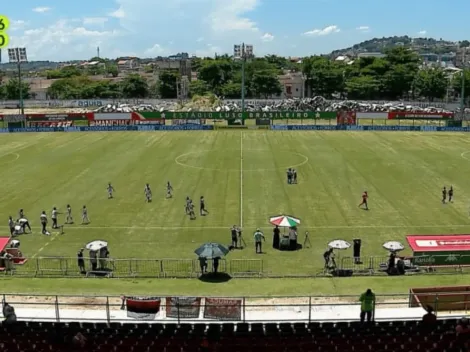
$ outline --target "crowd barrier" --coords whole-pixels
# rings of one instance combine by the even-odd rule
[[[27,320],[65,322],[91,321],[96,322],[160,322],[164,321],[172,323],[189,321],[200,322],[211,322],[222,321],[243,322],[324,321],[358,320],[360,310],[359,295],[327,296],[286,296],[218,297],[174,297],[166,295],[147,293],[147,296],[96,296],[62,295],[44,295],[3,293],[1,299],[14,307],[18,320]],[[375,320],[404,319],[420,319],[425,312],[413,300],[413,292],[405,294],[376,295],[375,310]],[[453,298],[460,301],[460,296],[450,295],[445,304],[446,309],[440,309],[439,293],[432,292],[428,294],[427,304],[432,306],[439,318],[456,317],[457,313],[448,308]],[[468,306],[463,311],[468,311]]]
[[[409,273],[416,274],[436,273],[440,274],[444,273],[448,274],[453,273],[470,273],[470,255],[451,254],[447,255],[426,255],[413,257],[404,259],[406,266],[415,266],[419,268],[419,271],[413,271]],[[362,257],[358,262],[357,258],[351,257],[344,257],[340,259],[339,267],[343,270],[349,270],[355,275],[384,275],[386,271],[389,258],[388,256],[372,256],[370,257]]]
[[[15,265],[13,271],[5,271],[5,274],[10,275],[30,277],[81,277],[85,276],[123,278],[143,277],[148,278],[198,278],[201,274],[201,268],[198,260],[188,259],[138,259],[134,258],[126,259],[97,259],[97,267],[93,270],[90,258],[84,258],[84,272],[80,271],[77,258],[59,257],[39,257],[30,259],[23,265]],[[219,263],[218,272],[225,273],[233,277],[261,277],[263,273],[263,261],[256,259],[238,259],[226,260],[222,259]],[[208,261],[208,272],[212,271],[212,262]]]
[[[94,269],[90,258],[85,258],[83,272],[79,268],[77,258],[61,257],[37,257],[29,259],[23,265],[14,265],[12,270],[4,270],[4,275],[24,277],[67,277],[74,278],[78,277],[141,278],[197,278],[201,276],[201,268],[198,259],[177,259],[173,258],[161,259],[140,259],[134,258],[98,259]],[[263,259],[234,259],[228,260],[222,259],[219,263],[218,272],[234,278],[251,278],[314,277],[331,277],[331,272],[324,270],[322,266],[313,263],[301,271],[296,270],[291,272],[265,267]],[[438,255],[434,256],[421,256],[412,258],[411,262],[420,269],[407,273],[413,275],[438,274],[463,274],[470,273],[470,255],[455,255],[449,256]],[[353,276],[379,276],[387,275],[386,271],[388,260],[388,256],[374,256],[370,257],[362,257],[359,262],[354,257],[343,257],[337,261],[337,269],[350,272]],[[207,269],[209,273],[213,271],[213,263],[209,260]]]

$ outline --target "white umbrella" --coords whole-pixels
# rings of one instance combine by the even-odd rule
[[[108,246],[108,243],[105,241],[100,240],[96,240],[87,244],[85,248],[91,251],[98,251]]]
[[[383,248],[393,252],[397,252],[402,250],[405,248],[404,245],[397,241],[390,241],[383,244]]]
[[[344,250],[347,249],[351,247],[351,244],[348,242],[344,240],[335,240],[328,243],[328,247],[334,249],[340,250]]]

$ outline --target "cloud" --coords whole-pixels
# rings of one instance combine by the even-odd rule
[[[199,57],[214,57],[215,55],[216,54],[220,54],[219,55],[223,53],[223,49],[217,46],[215,46],[211,44],[207,44],[206,48],[202,49],[197,49],[195,53],[194,54]]]
[[[103,26],[108,20],[108,18],[104,17],[88,17],[83,19],[83,23],[84,25],[88,25],[95,26],[93,25]]]
[[[417,33],[420,35],[426,35],[427,33],[427,31],[426,30],[422,30]]]
[[[229,1],[225,0],[213,0],[214,7],[209,16],[211,23],[212,30],[218,34],[230,31],[251,31],[255,32],[259,31],[256,23],[245,15],[255,9],[259,4],[259,0],[233,0]]]
[[[274,36],[270,33],[265,33],[261,38],[262,41],[266,42],[270,42],[274,40]]]
[[[126,14],[122,6],[120,7],[114,11],[110,13],[109,12],[109,16],[114,18],[121,19],[125,18],[126,16]]]
[[[155,57],[160,56],[169,55],[169,51],[161,46],[160,44],[155,44],[150,48],[146,49],[144,53],[146,56]]]
[[[23,29],[27,26],[27,22],[23,20],[14,20],[10,22],[10,30],[13,31],[17,31]]]
[[[360,26],[355,29],[362,32],[368,32],[370,31],[370,27],[368,26]]]
[[[340,28],[338,26],[334,25],[330,25],[330,26],[325,27],[322,29],[314,29],[310,31],[303,33],[303,35],[308,36],[324,36],[340,32]]]
[[[32,9],[33,12],[41,13],[45,13],[50,11],[52,9],[49,7],[37,7]]]
[[[118,31],[106,30],[101,31],[97,30],[91,30],[82,26],[76,26],[74,21],[60,20],[48,26],[25,30],[19,35],[11,35],[10,42],[12,46],[22,47],[26,47],[28,51],[28,56],[32,59],[59,59],[65,56],[69,59],[86,59],[93,56],[98,45],[106,50],[111,50],[113,45],[109,40],[117,38],[120,34]]]
[[[203,42],[204,41],[204,37],[200,37],[195,41],[198,42]]]

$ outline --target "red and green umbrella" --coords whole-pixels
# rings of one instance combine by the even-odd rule
[[[280,215],[278,216],[270,217],[269,222],[273,225],[281,227],[296,227],[301,224],[300,223],[300,219],[295,218],[291,216],[284,215]]]

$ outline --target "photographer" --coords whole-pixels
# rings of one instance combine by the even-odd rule
[[[3,301],[3,308],[2,312],[5,319],[3,323],[3,324],[10,325],[16,322],[17,321],[17,317],[14,310],[13,306],[9,305],[7,302]]]

